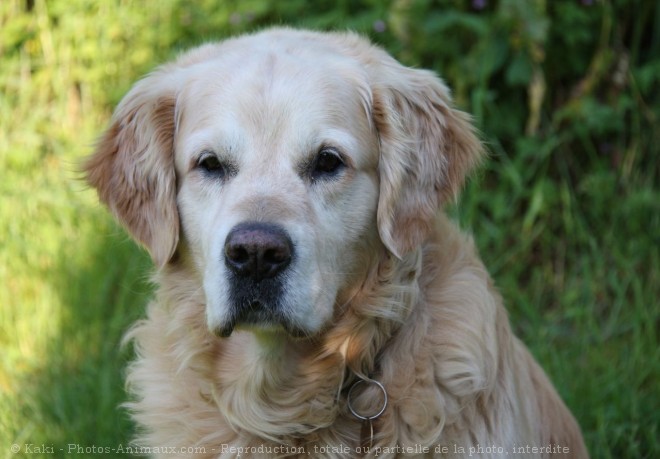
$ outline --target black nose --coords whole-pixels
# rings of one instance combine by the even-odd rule
[[[274,277],[288,266],[292,257],[292,243],[286,232],[280,227],[272,224],[253,222],[245,222],[234,227],[227,236],[224,249],[226,266],[241,277],[249,277],[256,280]]]

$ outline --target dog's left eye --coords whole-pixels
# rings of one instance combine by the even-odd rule
[[[314,161],[311,173],[312,179],[316,180],[317,179],[329,178],[335,176],[339,171],[345,167],[345,163],[339,153],[334,148],[322,148]]]

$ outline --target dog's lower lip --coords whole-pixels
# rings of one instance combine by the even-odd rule
[[[235,329],[256,331],[258,330],[279,329],[285,332],[293,338],[302,338],[310,336],[308,332],[296,326],[276,311],[276,307],[272,307],[260,298],[254,298],[244,302],[241,311],[237,314],[233,314],[231,319],[217,327],[214,331],[215,335],[220,338],[227,338],[231,336]]]
[[[288,334],[293,338],[305,338],[309,336],[309,334],[304,331],[300,328],[283,325],[283,327]]]
[[[224,326],[217,330],[216,331],[216,335],[222,338],[226,338],[230,337],[233,332],[235,324],[231,323]]]

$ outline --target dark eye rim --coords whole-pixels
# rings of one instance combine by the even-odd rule
[[[199,156],[195,164],[195,168],[208,175],[223,177],[228,176],[235,175],[235,168],[231,163],[224,161],[215,153],[211,151],[204,151]]]
[[[322,146],[318,151],[314,158],[311,162],[310,173],[312,180],[327,179],[336,177],[341,171],[347,167],[347,162],[340,150],[334,147],[326,146]],[[336,161],[335,163],[330,165],[330,168],[320,168],[324,156],[329,157]]]

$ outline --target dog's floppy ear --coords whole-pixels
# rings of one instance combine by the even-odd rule
[[[100,139],[93,154],[83,166],[88,183],[97,189],[101,201],[105,203],[133,237],[148,249],[156,265],[162,267],[170,260],[178,244],[179,232],[179,222],[176,204],[176,183],[173,153],[173,142],[175,127],[176,80],[165,70],[160,70],[148,76],[136,84],[122,100],[115,111],[110,127]]]
[[[448,89],[438,77],[430,71],[406,68],[386,55],[379,59],[379,65],[371,66],[372,83],[372,116],[380,137],[380,194],[377,219],[381,238],[388,249],[399,258],[423,242],[430,232],[434,217],[440,206],[457,195],[467,174],[479,161],[483,154],[483,147],[476,135],[468,115],[452,107]]]

